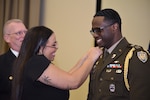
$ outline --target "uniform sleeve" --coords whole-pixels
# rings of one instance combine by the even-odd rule
[[[24,76],[25,74],[25,76],[33,81],[37,80],[48,66],[51,62],[44,56],[42,55],[38,56],[35,56],[31,59],[30,60],[27,64],[25,68]]]
[[[147,52],[142,49],[136,49],[134,53],[132,58],[131,59],[129,63],[129,72],[128,77],[130,89],[130,100],[150,100],[150,78],[149,80],[150,72],[150,56]]]

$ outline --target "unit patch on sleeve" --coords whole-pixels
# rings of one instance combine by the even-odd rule
[[[140,61],[142,61],[144,63],[148,60],[148,56],[146,52],[142,51],[138,51],[140,52],[137,52],[137,55]]]

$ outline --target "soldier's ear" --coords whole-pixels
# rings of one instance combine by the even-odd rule
[[[113,25],[113,29],[116,30],[120,27],[119,26],[118,23],[114,23]]]

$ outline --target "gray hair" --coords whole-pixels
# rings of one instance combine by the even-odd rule
[[[7,26],[12,23],[23,23],[23,21],[19,19],[11,19],[7,21],[6,22],[4,25],[3,30],[3,34],[6,34],[7,32]]]

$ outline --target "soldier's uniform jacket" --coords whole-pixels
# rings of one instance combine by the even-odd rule
[[[149,56],[148,52],[144,51],[142,47],[138,46],[134,46],[130,44],[129,44],[125,38],[124,37],[121,41],[108,57],[104,60],[104,56],[102,55],[91,72],[90,77],[89,91],[87,100],[150,100],[150,77],[149,79],[150,73],[150,54]],[[124,64],[127,53],[134,47],[135,49],[131,58],[129,61],[128,67],[127,78],[130,90],[127,90],[126,85],[125,87],[124,72]]]
[[[9,48],[8,52],[7,52],[4,54],[0,56],[0,100],[10,100],[11,90],[12,75],[11,73],[14,60],[16,59],[16,56],[12,53],[10,49]]]

